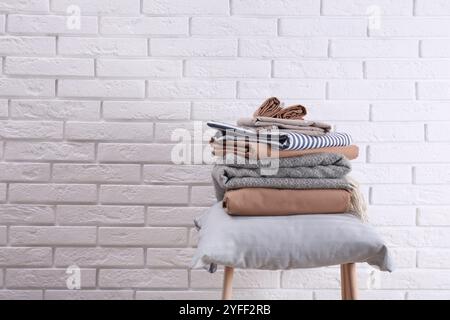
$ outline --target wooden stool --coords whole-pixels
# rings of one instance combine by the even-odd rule
[[[355,263],[348,263],[340,266],[341,282],[341,292],[342,300],[357,300],[358,291],[357,289],[357,285],[356,268]],[[232,297],[232,285],[234,269],[235,268],[226,266],[224,272],[224,276],[222,296],[222,300],[230,300]]]

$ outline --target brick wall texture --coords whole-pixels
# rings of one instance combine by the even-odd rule
[[[197,163],[177,165],[170,160],[175,143],[170,136],[179,128],[193,132],[197,123],[209,119],[232,120],[251,113],[266,97],[276,95],[287,103],[301,103],[309,107],[309,118],[332,122],[336,129],[352,134],[362,153],[355,162],[353,176],[360,181],[368,201],[371,220],[393,250],[398,269],[392,274],[380,274],[365,266],[359,268],[361,296],[367,299],[450,299],[450,291],[450,61],[450,1],[443,0],[0,0],[0,299],[204,299],[220,297],[222,270],[212,275],[202,270],[189,270],[189,263],[197,242],[192,220],[214,201],[209,174],[210,166]],[[287,271],[238,271],[235,278],[235,298],[334,299],[339,298],[339,273],[336,267]],[[68,290],[66,268],[74,264],[81,269],[81,290]]]

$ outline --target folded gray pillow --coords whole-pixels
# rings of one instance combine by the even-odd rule
[[[198,247],[192,262],[193,268],[207,268],[210,272],[214,272],[217,265],[230,266],[239,268],[277,270],[328,266],[356,262],[365,262],[377,267],[382,271],[393,271],[393,265],[387,247],[372,227],[366,223],[362,223],[358,218],[351,214],[321,214],[307,215],[246,217],[230,216],[223,210],[221,201],[213,206],[202,216],[194,221],[199,231],[199,240]]]

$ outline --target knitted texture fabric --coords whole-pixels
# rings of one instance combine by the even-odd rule
[[[342,155],[329,153],[321,153],[319,154],[310,154],[299,157],[287,158],[282,158],[278,159],[278,167],[271,167],[272,163],[261,160],[250,162],[242,158],[235,162],[232,162],[228,165],[216,165],[212,171],[212,175],[216,196],[218,200],[222,200],[226,191],[243,188],[262,188],[285,189],[342,189],[350,191],[352,195],[352,208],[358,216],[364,219],[365,215],[365,206],[363,198],[356,183],[345,176],[350,172],[351,168],[350,162]]]

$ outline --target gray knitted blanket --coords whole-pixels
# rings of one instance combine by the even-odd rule
[[[329,153],[321,153],[305,155],[300,157],[284,158],[279,158],[278,168],[276,171],[270,170],[264,170],[268,164],[263,161],[259,161],[255,163],[246,163],[240,164],[232,163],[228,165],[217,165],[213,168],[212,175],[217,199],[222,200],[226,190],[245,188],[254,188],[258,187],[282,189],[344,189],[351,190],[355,187],[343,177],[350,172],[351,168],[350,162],[342,155]]]

